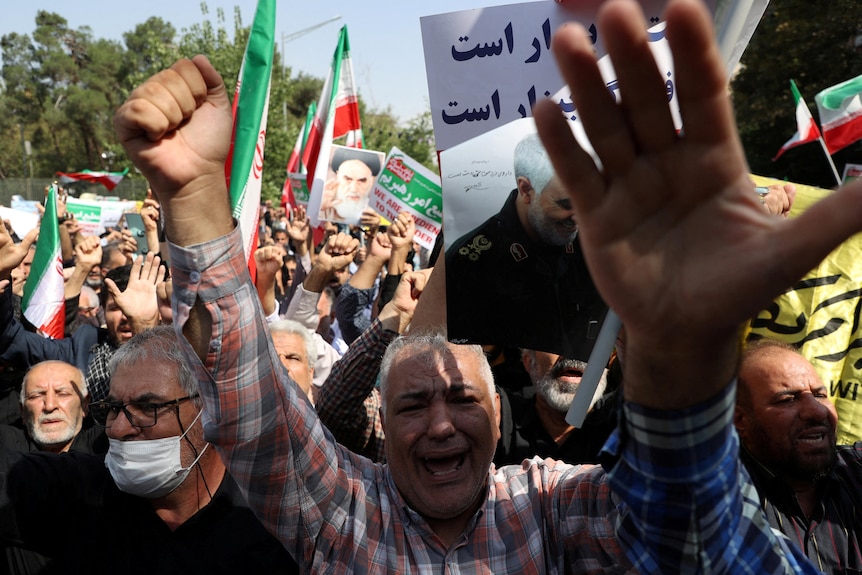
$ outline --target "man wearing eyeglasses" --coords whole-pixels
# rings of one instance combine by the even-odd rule
[[[606,446],[608,474],[596,467],[571,467],[535,459],[521,467],[491,467],[497,411],[487,373],[474,351],[435,339],[424,358],[390,348],[393,388],[384,383],[387,466],[371,463],[337,445],[287,377],[269,343],[223,180],[232,124],[228,94],[220,75],[204,57],[181,61],[136,89],[114,117],[115,129],[130,158],[154,185],[166,217],[175,291],[176,331],[193,364],[205,406],[206,434],[218,448],[256,511],[308,572],[620,573],[816,573],[812,564],[771,530],[755,499],[749,476],[739,467],[738,444],[732,425],[740,325],[862,226],[862,181],[821,200],[798,218],[774,220],[754,197],[727,93],[725,70],[706,7],[697,0],[669,0],[665,15],[685,131],[676,131],[667,103],[666,77],[654,62],[641,7],[631,0],[607,0],[599,10],[598,29],[620,81],[622,104],[615,103],[595,60],[593,46],[585,29],[570,25],[556,32],[553,48],[602,167],[579,147],[554,101],[541,101],[534,110],[544,145],[577,210],[582,247],[597,288],[626,326],[626,378],[620,426]]]
[[[110,360],[111,385],[107,398],[89,406],[95,424],[104,428],[110,445],[104,460],[79,453],[57,456],[3,452],[0,461],[0,480],[6,479],[0,497],[0,538],[37,551],[52,559],[52,569],[70,573],[297,573],[295,563],[278,541],[267,532],[249,510],[237,486],[216,453],[204,439],[196,384],[177,346],[173,328],[165,326],[143,332],[125,343]]]

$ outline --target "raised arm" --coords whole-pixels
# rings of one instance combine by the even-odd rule
[[[557,106],[545,101],[535,109],[538,130],[575,207],[583,250],[597,288],[626,326],[624,381],[625,435],[613,437],[609,447],[622,457],[610,470],[610,484],[627,505],[617,533],[640,573],[679,572],[684,564],[693,572],[736,573],[816,572],[800,553],[775,537],[764,517],[751,484],[738,462],[738,444],[732,428],[733,379],[737,365],[740,325],[862,226],[862,183],[832,195],[793,220],[776,217],[764,209],[753,190],[729,101],[723,62],[714,39],[711,18],[703,4],[695,0],[671,0],[665,12],[667,37],[674,56],[674,81],[684,127],[682,134],[675,131],[667,104],[666,77],[657,69],[648,45],[645,20],[639,6],[631,0],[609,0],[599,12],[599,29],[618,75],[622,101],[616,104],[599,73],[590,41],[579,26],[564,27],[554,38],[554,51],[602,169],[577,145]]]
[[[114,118],[115,130],[131,161],[141,170],[156,192],[161,208],[165,213],[166,236],[171,243],[180,246],[189,246],[224,236],[234,228],[224,174],[224,166],[228,151],[232,126],[229,100],[222,78],[205,57],[198,56],[191,60],[180,60],[170,68],[157,74],[133,91],[126,102],[117,111]],[[210,317],[194,309],[185,325],[185,335],[200,357],[205,357],[210,329]]]
[[[675,58],[674,76],[685,132],[677,136],[668,110],[666,88],[649,50],[643,17],[633,1],[608,2],[600,14],[605,41],[619,79],[623,104],[615,103],[598,71],[591,45],[578,25],[564,27],[554,37],[554,50],[590,139],[605,168],[601,172],[574,140],[559,110],[549,101],[536,107],[537,126],[557,172],[569,189],[578,214],[580,240],[596,285],[627,327],[626,399],[666,410],[691,405],[718,394],[734,377],[740,325],[828,254],[830,250],[862,226],[862,183],[836,193],[795,219],[772,218],[760,204],[752,188],[727,93],[727,83],[709,15],[698,1],[672,1],[666,10],[668,39]]]
[[[378,301],[378,309],[382,309],[392,298],[397,287],[400,282],[401,276],[407,269],[406,264],[406,259],[412,248],[416,229],[413,217],[409,212],[404,211],[400,213],[387,230],[387,236],[392,249],[387,266],[387,275],[383,278],[380,288],[380,295]]]
[[[145,229],[145,238],[147,243],[148,251],[153,252],[160,255],[165,262],[165,255],[162,251],[159,239],[159,229],[160,207],[151,189],[148,189],[147,196],[143,202],[140,212]]]
[[[100,264],[102,256],[102,251],[100,243],[100,238],[96,236],[83,236],[74,248],[75,256],[75,265],[72,274],[64,287],[64,296],[66,300],[79,296],[88,275],[93,267]]]
[[[25,258],[31,246],[36,240],[40,230],[37,228],[32,229],[18,244],[14,243],[5,225],[0,227],[0,280],[11,279],[11,273]]]
[[[345,354],[333,367],[329,377],[319,391],[316,407],[321,420],[340,443],[352,451],[381,463],[385,457],[385,437],[380,412],[381,403],[376,383],[381,361],[386,349],[393,339],[407,330],[432,270],[403,273],[391,301],[383,308],[377,318],[350,346]]]
[[[215,445],[254,512],[307,570],[326,517],[323,512],[334,498],[349,498],[354,491],[348,483],[359,473],[349,471],[353,458],[333,441],[296,385],[292,385],[272,343],[255,289],[251,283],[239,231],[233,223],[225,182],[224,165],[231,134],[231,115],[222,80],[204,56],[183,60],[139,86],[116,114],[114,124],[130,156],[158,194],[170,244],[176,328],[182,335],[179,343],[188,356],[205,405],[203,423],[206,439]]]
[[[276,275],[282,264],[282,259],[284,255],[284,249],[280,246],[265,246],[256,250],[254,254],[257,275],[255,284],[260,302],[267,317],[273,316],[278,310],[278,305],[276,300],[275,291]]]

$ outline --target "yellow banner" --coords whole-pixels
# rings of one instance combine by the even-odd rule
[[[860,326],[860,314],[862,303],[862,234],[857,234],[841,245],[815,268],[751,321],[751,332],[796,344],[812,363],[828,389],[839,415],[837,439],[839,444],[848,444],[862,440],[862,332]],[[797,195],[789,217],[793,217],[832,191],[795,183]],[[756,176],[752,176],[757,185],[783,184],[787,182]]]

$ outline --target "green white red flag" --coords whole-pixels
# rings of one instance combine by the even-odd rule
[[[305,123],[303,128],[299,133],[287,165],[287,172],[292,173],[307,173],[307,168],[303,160],[304,151],[307,145],[316,114],[317,108],[317,102],[312,102],[308,109]]]
[[[303,158],[309,174],[308,185],[311,201],[319,203],[328,171],[330,151],[333,139],[346,137],[345,146],[363,148],[357,96],[349,45],[347,26],[343,26],[340,31],[338,44],[332,60],[331,70],[323,87]],[[311,205],[309,211],[313,225],[318,225],[317,210]]]
[[[274,45],[276,4],[275,0],[259,0],[238,79],[233,102],[233,131],[230,150],[226,165],[226,177],[234,216],[240,224],[245,252],[252,277],[256,277],[253,252],[257,246],[258,222],[266,129]]]
[[[782,146],[773,159],[774,162],[787,150],[806,143],[820,139],[820,132],[811,114],[794,81],[791,78],[790,82],[795,104],[795,112],[797,127],[797,132]]]
[[[826,89],[817,94],[815,98],[818,108],[824,137],[829,153],[833,154],[858,140],[862,139],[862,75],[856,77]]]
[[[108,191],[112,191],[122,180],[128,172],[128,168],[120,172],[112,172],[84,170],[80,172],[70,173],[56,172],[60,183],[63,184],[80,181],[84,181],[103,185]]]
[[[52,185],[47,196],[45,210],[40,226],[40,232],[29,276],[24,286],[24,293],[21,304],[24,317],[34,325],[44,336],[56,339],[63,338],[65,321],[65,303],[63,266],[60,243],[57,210],[57,185]]]
[[[294,196],[289,174],[293,173],[298,174],[303,174],[307,173],[307,168],[303,160],[303,155],[307,144],[317,108],[316,102],[312,102],[308,109],[305,123],[303,128],[299,133],[286,168],[287,175],[283,187],[281,202],[281,206],[285,207],[289,206],[293,207],[297,206],[297,202]]]

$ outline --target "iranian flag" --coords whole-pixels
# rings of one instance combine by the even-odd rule
[[[800,145],[816,140],[820,138],[820,132],[811,114],[794,81],[791,78],[790,83],[795,105],[795,112],[797,127],[797,131],[781,148],[773,159],[774,162],[787,150]]]
[[[309,174],[308,186],[310,191],[310,200],[309,213],[313,225],[318,225],[317,213],[320,203],[324,184],[328,173],[330,151],[333,139],[345,137],[345,146],[362,148],[362,134],[359,116],[358,102],[350,53],[347,26],[343,26],[340,31],[338,44],[333,57],[331,68],[320,97],[303,158]]]
[[[317,106],[317,102],[312,102],[308,109],[305,123],[303,128],[299,133],[287,165],[287,172],[294,173],[307,173],[306,165],[303,161],[304,152],[308,142],[311,130],[316,114]]]
[[[80,172],[70,173],[56,172],[60,183],[65,184],[80,181],[84,181],[103,185],[108,191],[112,191],[128,173],[129,169],[127,168],[121,172],[112,172],[84,170]]]
[[[63,266],[60,243],[56,204],[57,200],[57,186],[52,184],[47,197],[45,211],[41,222],[39,236],[29,276],[24,286],[24,293],[21,306],[24,315],[44,336],[56,339],[63,339],[65,319],[65,304]]]
[[[297,203],[290,180],[289,174],[293,173],[306,174],[307,170],[306,166],[302,159],[304,151],[306,147],[317,108],[316,102],[312,102],[308,109],[305,123],[303,128],[299,133],[290,157],[287,164],[286,171],[288,175],[285,180],[283,187],[281,202],[282,207],[290,206],[295,207]]]
[[[855,142],[862,139],[862,97],[862,75],[846,81],[822,91],[814,97],[818,108],[825,141],[830,154],[834,153]]]
[[[259,0],[239,75],[233,101],[233,131],[230,150],[226,164],[226,176],[233,213],[239,224],[251,276],[255,277],[253,253],[258,241],[258,221],[266,129],[274,45],[276,0]]]

